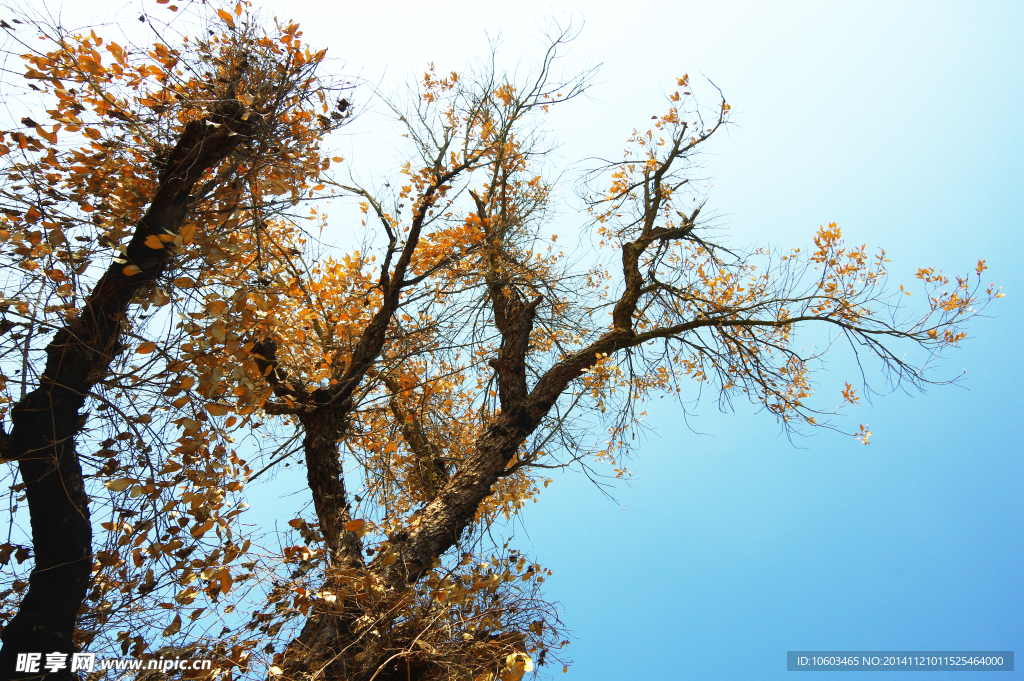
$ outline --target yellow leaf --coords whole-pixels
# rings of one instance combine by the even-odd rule
[[[199,539],[213,526],[214,522],[213,520],[209,520],[199,525],[193,527],[190,533],[194,538]]]
[[[150,235],[146,237],[144,243],[148,248],[160,250],[164,248],[163,242],[161,240],[157,235]]]
[[[361,519],[349,520],[345,525],[345,531],[357,532],[362,529],[363,529],[366,524],[366,521]]]
[[[387,566],[392,564],[396,562],[398,558],[397,554],[393,552],[389,552],[381,559],[380,564],[383,566]]]
[[[139,345],[136,351],[137,354],[148,354],[154,351],[156,347],[156,342],[146,342]]]
[[[133,276],[140,273],[140,268],[133,264],[131,264],[124,267],[122,273],[126,276]]]
[[[195,282],[190,277],[184,276],[175,279],[173,283],[176,286],[180,288],[191,288],[195,286]]]
[[[176,633],[180,630],[182,621],[180,615],[181,614],[177,614],[172,622],[163,632],[163,636],[170,636]]]
[[[122,492],[132,485],[137,483],[139,480],[132,478],[122,478],[120,479],[112,480],[103,484],[108,489],[114,492]]]
[[[234,19],[231,14],[221,9],[217,9],[217,13],[220,18],[233,29],[235,26]]]
[[[197,228],[196,224],[192,223],[183,227],[180,234],[182,238],[184,243],[188,243],[192,241],[195,235]]]
[[[505,666],[509,670],[512,681],[519,681],[528,672],[533,670],[533,663],[531,658],[527,655],[523,653],[515,653],[506,657]]]
[[[180,604],[187,605],[192,603],[198,591],[195,587],[188,587],[180,592],[175,596],[175,600]]]

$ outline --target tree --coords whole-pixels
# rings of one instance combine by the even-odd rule
[[[269,36],[244,17],[240,4],[231,11],[217,10],[222,29],[197,40],[184,37],[177,49],[158,41],[148,50],[106,42],[94,32],[76,33],[29,18],[5,26],[15,49],[24,50],[25,76],[53,124],[42,125],[26,115],[21,121],[31,132],[8,132],[10,143],[0,150],[8,158],[2,236],[7,270],[4,333],[16,328],[3,352],[4,370],[22,378],[3,377],[10,431],[2,433],[2,458],[17,463],[31,518],[34,567],[16,616],[5,626],[0,666],[6,678],[13,674],[17,651],[71,651],[91,637],[87,631],[72,635],[88,587],[104,591],[103,578],[94,572],[89,500],[76,443],[90,417],[81,413],[87,401],[116,415],[120,440],[131,440],[153,417],[129,413],[102,394],[132,392],[139,376],[114,372],[112,366],[143,318],[128,313],[133,303],[145,309],[171,302],[163,287],[192,288],[197,282],[182,271],[232,258],[245,261],[252,249],[230,245],[241,214],[247,217],[259,251],[261,222],[298,197],[329,164],[317,154],[321,136],[344,121],[344,111],[331,113],[327,98],[333,91],[312,76],[324,54],[304,51],[292,24]],[[100,469],[106,473],[131,467],[118,464],[109,442],[98,453],[112,456]],[[149,449],[140,435],[135,448],[143,454]],[[56,332],[44,348],[38,341],[51,330]],[[20,381],[21,395],[16,399],[9,390]],[[24,560],[25,547],[16,547],[18,561]],[[7,544],[5,563],[15,547]],[[28,28],[39,35],[22,38]],[[46,48],[29,39],[42,38]]]
[[[863,362],[877,362],[891,383],[926,384],[928,360],[964,339],[963,324],[998,293],[981,285],[984,262],[977,263],[976,282],[922,269],[927,304],[915,313],[887,286],[884,253],[846,247],[836,224],[820,228],[809,251],[729,247],[699,220],[704,198],[694,186],[692,159],[729,118],[730,105],[698,106],[685,75],[651,129],[631,135],[623,159],[605,163],[583,179],[587,226],[599,247],[582,268],[558,248],[554,232],[560,178],[545,177],[548,152],[539,119],[583,93],[591,73],[557,82],[553,71],[571,31],[556,31],[533,74],[520,80],[500,71],[492,60],[467,73],[439,76],[432,65],[407,98],[389,103],[408,142],[409,160],[381,193],[356,183],[332,181],[318,152],[321,134],[344,118],[347,100],[335,107],[309,71],[322,57],[299,48],[299,30],[290,24],[266,42],[242,9],[218,12],[225,31],[215,40],[191,43],[200,63],[214,63],[218,111],[259,113],[259,128],[243,136],[249,152],[213,160],[197,176],[225,162],[231,171],[212,176],[192,204],[195,228],[134,233],[128,262],[108,269],[118,281],[148,282],[141,309],[129,307],[144,284],[118,284],[124,321],[104,337],[111,348],[131,331],[142,367],[107,350],[77,390],[76,418],[88,395],[116,435],[101,442],[104,464],[93,469],[110,495],[110,517],[88,576],[80,565],[75,592],[54,598],[66,618],[55,628],[54,650],[71,651],[70,627],[89,585],[74,642],[92,650],[172,657],[186,654],[217,659],[211,672],[342,679],[516,678],[555,659],[563,640],[554,608],[539,594],[546,572],[520,552],[488,542],[488,527],[498,517],[512,515],[543,486],[547,468],[575,465],[621,476],[644,401],[656,392],[683,395],[690,379],[724,404],[738,396],[767,410],[784,428],[837,427],[834,404],[816,401],[811,381],[818,351],[802,349],[793,336],[800,327],[821,327],[829,340],[825,352],[844,342]],[[294,532],[266,541],[242,538],[240,495],[244,485],[301,451],[313,508],[287,522]],[[365,219],[365,246],[344,254],[328,252],[286,212],[305,195],[328,187],[357,198]],[[162,267],[194,263],[194,276],[177,278],[176,320],[160,313],[143,324],[149,306],[169,305],[172,296],[156,285]],[[162,122],[175,109],[166,85],[138,100]],[[109,194],[127,182],[88,165],[75,176]],[[56,277],[23,268],[22,297],[43,296]],[[164,168],[181,156],[195,113],[180,114],[166,134],[183,135]],[[254,473],[236,440],[259,438],[266,465]],[[73,428],[48,443],[97,438]],[[141,131],[120,150],[134,154],[148,139]],[[45,169],[10,171],[35,178],[35,187],[45,187]],[[64,445],[45,460],[82,460]],[[146,649],[160,629],[173,642],[160,649]],[[148,130],[126,113],[110,125]],[[203,624],[208,611],[220,615],[218,634]],[[842,403],[859,399],[851,383],[841,392]],[[31,585],[17,617],[33,610]],[[88,556],[89,541],[75,541],[77,556]],[[159,266],[136,260],[138,252],[161,259]],[[314,206],[309,217],[322,226],[327,217]],[[43,371],[39,390],[58,383]],[[16,415],[5,452],[20,431]],[[237,608],[248,607],[247,618],[228,618]],[[917,364],[906,358],[905,349],[921,351]],[[349,492],[353,478],[363,486],[362,496]],[[51,62],[34,60],[32,77]],[[867,443],[866,425],[853,434]],[[37,570],[45,554],[35,544]]]

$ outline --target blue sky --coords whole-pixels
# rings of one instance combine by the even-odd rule
[[[513,58],[547,15],[583,17],[586,25],[568,60],[569,68],[604,63],[590,98],[550,117],[563,160],[617,156],[628,133],[664,108],[661,96],[683,72],[715,81],[733,106],[735,124],[713,144],[703,162],[712,178],[709,207],[732,244],[766,243],[806,247],[819,224],[837,221],[849,242],[887,249],[894,283],[911,283],[919,265],[966,273],[982,257],[1007,295],[970,329],[974,337],[946,358],[937,376],[968,372],[961,387],[934,388],[925,396],[889,395],[851,411],[845,426],[868,423],[875,434],[870,447],[828,432],[789,443],[772,419],[742,404],[730,415],[701,404],[689,430],[667,399],[652,406],[648,422],[654,429],[630,464],[635,476],[606,499],[582,476],[562,473],[525,514],[515,542],[555,571],[548,595],[564,604],[564,620],[574,635],[568,678],[771,679],[785,676],[786,650],[1024,650],[1024,464],[1022,457],[1022,239],[1024,4],[1017,2],[648,2],[384,3],[338,4],[296,0],[267,7],[304,25],[307,39],[347,62],[346,71],[383,84],[418,72],[432,59],[443,73],[486,53],[485,31],[502,33]],[[349,128],[345,154],[358,167],[390,168],[395,148],[375,128],[371,111]],[[830,389],[850,376],[850,358],[835,357],[820,385]],[[970,679],[973,673],[934,673],[927,678]]]

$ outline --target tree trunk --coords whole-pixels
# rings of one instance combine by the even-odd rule
[[[341,568],[363,568],[362,543],[357,533],[344,529],[351,517],[337,443],[345,426],[343,418],[339,413],[343,408],[329,400],[327,390],[315,391],[312,401],[318,405],[299,415],[305,435],[303,442],[308,484],[328,555],[329,572],[323,589],[334,591],[332,580],[334,570]],[[285,654],[286,678],[295,679],[304,676],[314,676],[330,681],[350,678],[347,655],[355,651],[347,651],[354,615],[347,612],[331,612],[315,604],[300,634],[289,645]]]
[[[341,418],[329,404],[300,415],[305,434],[303,442],[308,483],[325,543],[330,553],[331,565],[362,566],[362,546],[357,534],[345,530],[346,523],[351,520],[350,510],[339,456],[338,441],[342,432]]]

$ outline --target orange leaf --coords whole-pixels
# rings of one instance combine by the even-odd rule
[[[203,523],[192,528],[190,533],[194,538],[199,539],[213,526],[214,522],[213,520],[208,520]]]
[[[221,592],[226,593],[230,590],[233,582],[230,570],[227,566],[220,570],[219,574],[221,586]]]
[[[141,344],[136,351],[137,354],[148,354],[154,351],[156,347],[156,342],[146,342]]]
[[[227,406],[211,402],[205,405],[206,410],[213,416],[221,416],[227,413],[228,409]]]
[[[144,243],[146,246],[152,249],[164,249],[163,243],[159,236],[155,235],[148,235],[145,240]]]
[[[230,28],[234,29],[235,27],[234,19],[231,14],[219,8],[217,11],[218,16],[226,23],[228,24]]]

